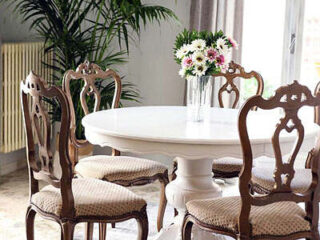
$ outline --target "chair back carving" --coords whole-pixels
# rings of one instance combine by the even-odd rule
[[[315,123],[319,124],[320,126],[320,107],[316,106],[315,108],[315,112],[314,119]],[[315,88],[314,93],[314,95],[317,95],[320,91],[320,83],[319,81]]]
[[[62,197],[62,214],[66,217],[72,217],[74,213],[74,201],[71,187],[72,181],[72,165],[69,158],[67,146],[68,142],[68,135],[70,120],[69,110],[66,97],[62,90],[54,86],[48,87],[44,80],[31,71],[24,82],[21,82],[21,102],[24,119],[24,123],[27,140],[27,158],[29,170],[30,184],[30,197],[35,193],[39,191],[39,186],[38,181],[43,180],[57,188],[60,188]],[[53,156],[50,149],[51,140],[50,137],[50,121],[46,107],[43,102],[43,98],[47,98],[59,102],[61,109],[61,133],[59,136],[59,159],[62,172],[60,180],[53,174]]]
[[[266,100],[259,96],[253,96],[243,105],[240,111],[238,122],[238,126],[243,154],[244,167],[240,174],[239,188],[242,201],[241,211],[239,221],[240,231],[244,234],[249,234],[250,229],[248,217],[250,213],[251,205],[255,205],[260,206],[269,204],[280,201],[306,202],[307,216],[313,228],[318,222],[318,216],[319,172],[318,165],[319,159],[320,141],[319,137],[311,156],[313,158],[311,167],[312,171],[312,183],[307,191],[303,193],[294,193],[291,188],[291,183],[295,173],[294,168],[294,163],[298,154],[304,139],[304,127],[298,115],[298,111],[304,106],[315,107],[320,106],[320,93],[318,92],[316,96],[313,96],[310,90],[306,86],[300,85],[296,80],[294,83],[277,89],[274,96]],[[248,187],[251,179],[252,161],[252,150],[247,128],[247,116],[249,112],[254,106],[263,110],[271,110],[277,108],[282,108],[284,115],[276,126],[271,140],[273,147],[275,158],[274,183],[274,189],[268,195],[251,195]],[[291,132],[296,130],[297,134],[296,140],[291,153],[287,161],[284,161],[281,151],[279,138],[281,131]]]
[[[81,106],[85,114],[86,115],[90,113],[87,103],[86,96],[94,95],[95,102],[94,105],[93,112],[97,112],[100,108],[101,96],[99,91],[96,86],[96,81],[99,79],[106,79],[112,77],[115,82],[115,91],[111,108],[118,108],[121,94],[121,80],[118,74],[114,71],[110,69],[104,71],[96,64],[86,61],[77,67],[76,71],[68,70],[65,74],[63,80],[63,90],[66,94],[68,100],[70,111],[71,118],[70,129],[70,140],[73,146],[76,148],[73,154],[72,159],[75,165],[78,160],[77,153],[77,149],[85,146],[91,144],[86,140],[76,138],[76,132],[77,126],[73,99],[70,91],[70,87],[71,81],[83,81],[84,85],[80,93],[80,98]]]
[[[233,91],[235,93],[235,97],[234,101],[232,105],[232,108],[236,108],[237,105],[239,101],[240,95],[239,89],[238,88],[234,81],[237,78],[248,79],[255,78],[258,84],[256,95],[262,95],[264,88],[264,82],[262,76],[258,73],[254,71],[248,72],[250,73],[245,72],[244,68],[238,64],[237,64],[233,61],[231,61],[227,70],[225,73],[219,73],[211,75],[215,78],[218,77],[223,77],[226,79],[226,83],[222,85],[222,86],[219,90],[218,94],[219,106],[224,109],[223,97],[223,93],[226,92],[230,95]]]

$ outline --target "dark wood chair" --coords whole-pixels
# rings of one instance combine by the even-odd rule
[[[273,169],[269,168],[256,166],[252,170],[252,174],[251,185],[252,191],[261,194],[269,194],[273,190],[274,186]],[[312,181],[311,161],[314,155],[314,148],[308,154],[305,163],[305,168],[299,168],[295,169],[295,177],[292,182],[291,185],[292,190],[297,193],[306,191],[309,187]],[[319,114],[320,112],[318,107],[314,107],[314,122],[320,125]],[[315,88],[314,95],[317,95],[320,91],[320,81]]]
[[[309,239],[320,239],[318,228],[319,213],[318,198],[320,187],[319,183],[320,139],[318,138],[314,148],[311,162],[312,180],[310,185],[306,191],[299,193],[293,191],[291,184],[295,176],[294,163],[299,152],[304,138],[304,127],[298,116],[298,112],[301,107],[307,106],[311,107],[320,106],[320,93],[315,97],[307,87],[300,85],[298,82],[279,88],[274,96],[267,100],[259,96],[252,97],[242,106],[238,120],[238,125],[243,154],[243,168],[240,174],[239,183],[240,197],[225,197],[203,200],[194,200],[187,203],[187,212],[183,225],[183,240],[190,240],[193,223],[205,230],[230,236],[236,239],[275,239],[288,240],[304,238]],[[269,194],[261,195],[252,195],[250,185],[253,162],[253,155],[247,127],[247,116],[250,110],[255,107],[264,110],[279,108],[283,109],[284,115],[276,126],[271,140],[273,145],[276,161],[274,176],[274,188]],[[292,152],[287,161],[281,155],[279,136],[281,131],[291,132],[297,130],[297,140]],[[305,203],[305,209],[301,208],[297,203]]]
[[[91,143],[86,140],[78,140],[75,133],[77,127],[76,124],[74,105],[70,91],[70,85],[72,81],[83,81],[84,85],[80,94],[80,99],[82,108],[85,114],[89,114],[89,110],[86,98],[87,95],[94,95],[95,101],[93,112],[98,111],[100,107],[101,98],[100,93],[96,86],[97,79],[106,79],[112,77],[115,82],[115,92],[111,108],[118,108],[121,92],[121,79],[113,70],[109,69],[104,71],[96,64],[86,62],[78,66],[76,71],[70,70],[66,72],[63,81],[63,89],[68,98],[69,106],[71,110],[71,125],[70,139],[74,164],[75,174],[80,177],[87,177],[99,179],[118,184],[122,186],[130,186],[145,185],[153,182],[159,180],[161,184],[160,203],[158,212],[157,227],[159,232],[162,227],[164,214],[167,202],[165,195],[165,188],[168,183],[168,170],[166,166],[157,162],[141,158],[124,156],[120,156],[120,152],[115,149],[112,150],[112,156],[106,155],[97,155],[84,158],[78,161],[77,151],[81,148]],[[105,224],[100,224],[101,230],[106,228]],[[102,109],[106,109],[108,106],[102,106]],[[99,239],[105,239],[103,237]]]
[[[223,94],[227,92],[230,96],[234,92],[234,100],[232,104],[232,108],[236,108],[239,102],[240,96],[240,92],[236,84],[235,85],[235,80],[238,78],[245,80],[249,80],[253,78],[257,81],[257,88],[256,95],[262,95],[264,87],[264,83],[263,79],[260,74],[254,71],[246,72],[241,65],[237,64],[232,61],[229,65],[228,69],[225,73],[221,73],[213,74],[214,79],[221,77],[226,78],[226,81],[219,90],[218,95],[219,105],[222,109],[225,107],[223,99]],[[242,166],[242,160],[234,158],[223,158],[221,159],[215,159],[213,162],[213,166],[212,170],[215,178],[231,178],[238,177]],[[177,178],[176,177],[177,163],[178,162],[174,161],[173,174],[173,179]]]
[[[136,219],[139,226],[139,239],[143,240],[147,240],[148,230],[148,220],[146,210],[146,201],[125,188],[115,184],[94,179],[73,179],[72,163],[69,157],[68,150],[68,145],[70,122],[70,114],[66,96],[61,89],[54,86],[49,88],[43,80],[31,71],[26,80],[25,83],[21,82],[21,98],[25,129],[27,138],[27,155],[30,186],[30,200],[26,216],[26,230],[27,240],[34,240],[34,220],[36,213],[45,218],[55,221],[61,225],[61,240],[72,240],[76,223],[85,222],[111,223],[124,221],[130,219]],[[53,158],[50,149],[50,130],[51,128],[47,110],[43,101],[44,97],[58,102],[61,108],[61,133],[59,136],[59,162],[62,172],[60,177],[56,177],[53,172]],[[45,181],[48,185],[39,190],[39,181]]]

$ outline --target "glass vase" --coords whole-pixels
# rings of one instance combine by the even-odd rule
[[[202,76],[200,77],[189,77],[187,80],[187,107],[188,121],[196,122],[200,122],[209,119],[210,114],[211,100],[212,92],[213,76]]]

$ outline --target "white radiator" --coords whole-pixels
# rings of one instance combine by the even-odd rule
[[[48,81],[52,79],[52,70],[45,67],[42,62],[52,64],[52,54],[44,54],[43,42],[33,42],[31,43],[7,43],[1,45],[2,69],[2,73],[0,79],[2,82],[0,94],[0,151],[5,153],[14,151],[25,147],[26,143],[24,133],[23,120],[20,101],[20,82],[25,79],[28,74],[31,70],[40,75],[46,80]]]

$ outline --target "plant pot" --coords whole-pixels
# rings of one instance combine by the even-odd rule
[[[189,77],[187,80],[187,107],[188,121],[196,122],[200,122],[209,119],[210,113],[211,102],[212,90],[213,76],[202,76],[200,77]]]

